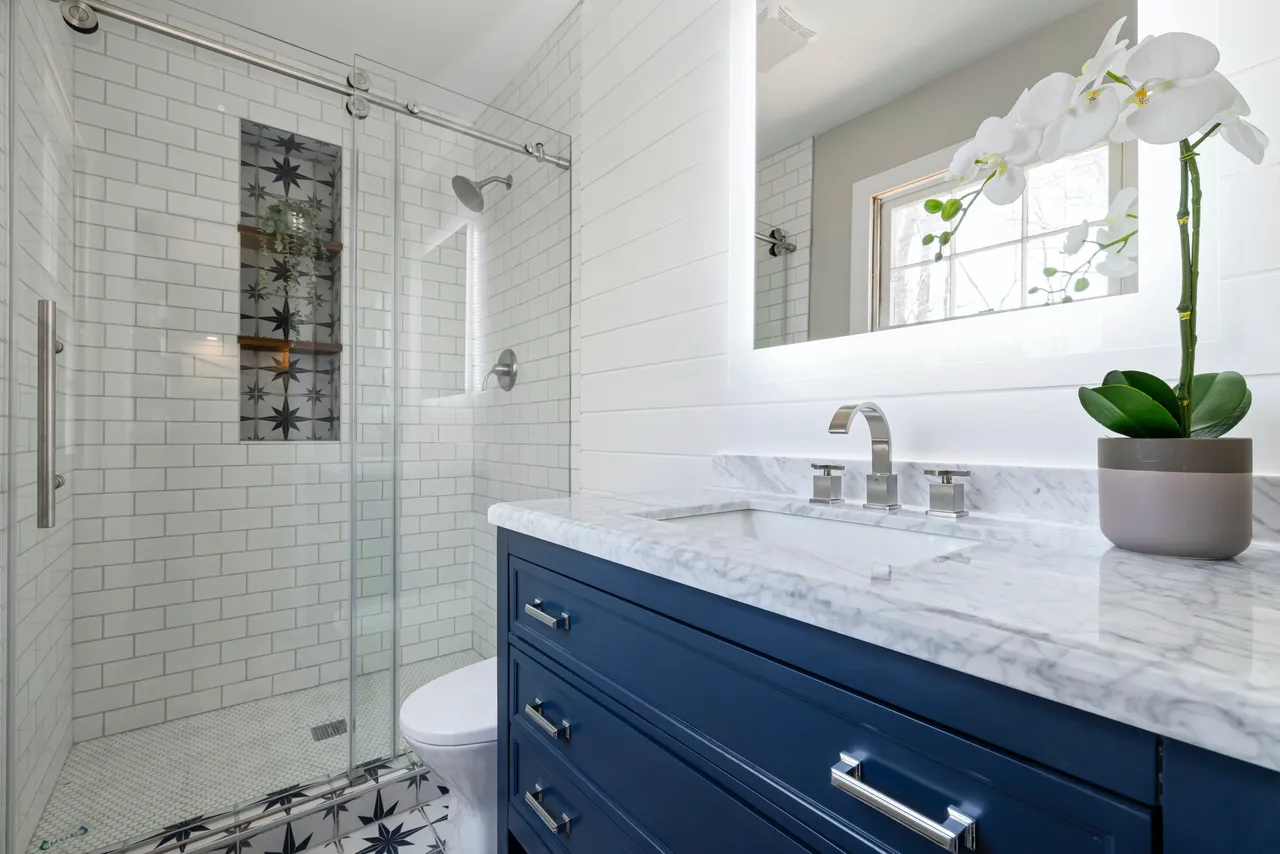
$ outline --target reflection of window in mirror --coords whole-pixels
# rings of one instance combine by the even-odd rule
[[[941,263],[935,261],[936,246],[924,246],[921,238],[938,227],[938,219],[924,211],[923,202],[930,197],[961,197],[978,186],[954,187],[944,174],[926,177],[873,198],[872,287],[871,330],[1114,295],[1135,289],[1136,281],[1104,279],[1086,269],[1096,247],[1088,242],[1070,257],[1063,252],[1068,230],[1085,221],[1097,226],[1105,219],[1111,200],[1124,185],[1134,183],[1125,166],[1125,146],[1104,145],[1051,163],[1038,164],[1027,169],[1027,189],[1022,198],[1007,207],[977,203]],[[1047,280],[1044,269],[1080,271],[1080,275]]]

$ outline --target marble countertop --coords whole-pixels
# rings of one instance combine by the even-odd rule
[[[976,515],[951,522],[908,510],[886,515],[852,506],[824,507],[782,496],[717,488],[644,494],[625,498],[573,497],[493,506],[488,519],[495,525],[725,597],[1274,770],[1280,770],[1280,551],[1255,547],[1234,561],[1217,563],[1149,557],[1112,548],[1096,529]],[[877,565],[851,557],[825,557],[752,539],[686,528],[663,519],[732,509],[773,510],[972,539],[974,544],[910,567]]]

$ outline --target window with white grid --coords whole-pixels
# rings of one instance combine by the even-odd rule
[[[941,228],[939,217],[924,212],[923,202],[930,197],[947,198],[945,174],[928,177],[874,199],[876,242],[873,264],[873,322],[876,328],[895,327],[1062,302],[1094,298],[1124,292],[1132,283],[1087,274],[1067,280],[1068,289],[1055,293],[1045,286],[1062,287],[1064,279],[1047,282],[1044,269],[1075,270],[1097,247],[1090,243],[1072,257],[1062,253],[1067,231],[1084,220],[1096,225],[1106,217],[1110,201],[1122,185],[1125,152],[1121,145],[1103,145],[1081,153],[1027,169],[1027,189],[1021,199],[1011,205],[997,206],[981,198],[973,205],[941,261],[935,261],[938,244],[923,246],[922,237]],[[1089,287],[1077,291],[1073,282],[1080,277],[1089,278]],[[953,192],[957,198],[977,188],[975,184]]]

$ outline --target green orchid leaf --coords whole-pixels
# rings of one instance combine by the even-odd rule
[[[1176,438],[1182,435],[1177,421],[1157,402],[1143,392],[1128,385],[1105,385],[1094,389],[1083,387],[1079,389],[1080,402],[1088,414],[1109,430],[1133,438]]]
[[[1246,391],[1246,395],[1238,408],[1222,421],[1210,426],[1192,430],[1192,438],[1220,438],[1229,432],[1247,415],[1252,403],[1252,391]]]
[[[1192,387],[1192,415],[1191,432],[1208,429],[1227,420],[1240,408],[1249,392],[1245,378],[1237,372],[1226,371],[1219,373],[1198,374],[1194,377]]]
[[[1144,372],[1143,371],[1112,371],[1103,379],[1103,385],[1126,385],[1139,390],[1158,403],[1177,421],[1179,417],[1179,405],[1174,391],[1166,382],[1155,376]]]

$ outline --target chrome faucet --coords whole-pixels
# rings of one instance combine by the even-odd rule
[[[889,511],[899,509],[897,478],[892,469],[892,451],[889,425],[883,412],[875,403],[867,403],[841,407],[834,415],[829,426],[829,434],[848,434],[855,417],[861,413],[867,422],[871,437],[872,458],[871,462],[872,472],[866,476],[866,497],[865,508]]]

